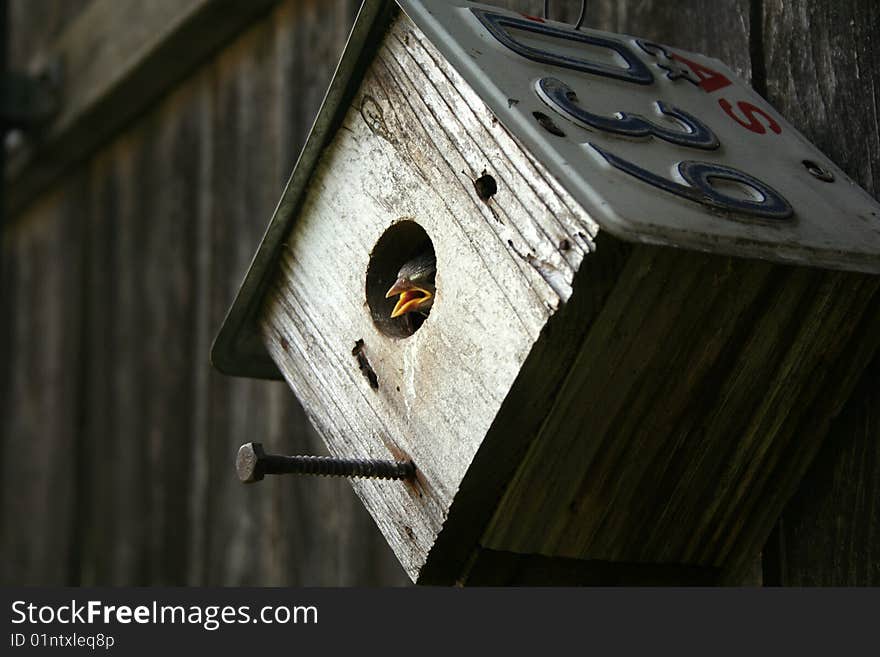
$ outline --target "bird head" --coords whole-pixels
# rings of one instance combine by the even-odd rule
[[[415,257],[403,265],[399,270],[396,281],[386,293],[385,298],[399,297],[390,316],[394,318],[413,312],[427,313],[433,304],[435,292],[436,258],[433,254],[424,254]]]

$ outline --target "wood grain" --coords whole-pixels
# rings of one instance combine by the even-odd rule
[[[84,158],[183,78],[218,47],[271,7],[278,0],[259,0],[244,3],[226,0],[152,0],[148,2],[93,0],[72,16],[56,39],[36,52],[30,52],[27,69],[36,72],[51,66],[60,69],[60,110],[51,123],[19,143],[10,156],[6,174],[10,189],[6,201],[11,212],[17,212],[68,167]]]
[[[357,2],[290,1],[188,76],[151,95],[136,114],[107,131],[15,214],[3,232],[0,259],[0,331],[1,551],[3,584],[235,584],[371,584],[403,581],[399,566],[346,482],[289,479],[263,482],[264,490],[243,490],[232,480],[231,457],[240,441],[258,436],[281,451],[320,453],[326,450],[284,385],[228,380],[211,371],[205,355],[304,138],[344,42]],[[724,3],[590,0],[587,25],[636,34],[719,57],[747,77],[755,67],[757,89],[863,187],[877,195],[879,148],[876,113],[878,13],[870,0],[847,3],[767,0]],[[877,359],[829,429],[824,444],[765,551],[765,574],[773,584],[877,584],[877,536]],[[89,0],[11,0],[11,62],[19,70],[39,63]],[[496,577],[526,584],[548,569],[544,559],[487,550]],[[474,510],[481,507],[480,491],[498,497],[511,464],[501,462],[496,479],[458,491]],[[456,510],[460,534],[447,522],[442,536],[471,539],[487,521]],[[521,410],[501,416],[536,423],[527,385],[507,403]],[[552,0],[552,16],[573,20],[580,0]],[[539,14],[542,0],[499,0],[496,4]],[[628,255],[623,251],[592,271],[611,278]],[[505,455],[506,424],[495,424],[492,455]],[[188,255],[165,249],[161,239],[177,235],[190,245]],[[779,461],[813,456],[794,440]],[[175,226],[160,218],[151,237],[156,210],[193,225]],[[169,362],[193,368],[184,373],[152,361],[167,354]],[[587,572],[607,582],[616,575],[601,570]],[[159,199],[168,185],[177,190],[173,199]],[[834,415],[836,401],[816,416]],[[94,39],[112,38],[96,27]],[[576,292],[563,312],[579,303]],[[192,467],[184,480],[180,463]],[[192,149],[174,148],[179,138]],[[752,20],[763,5],[763,21]]]
[[[290,0],[257,23],[88,158],[58,180],[32,204],[11,218],[3,231],[0,283],[3,341],[0,508],[1,581],[5,584],[184,585],[369,585],[406,583],[407,578],[346,481],[280,478],[250,489],[237,482],[232,461],[240,443],[256,439],[281,452],[327,453],[290,391],[283,384],[229,379],[211,369],[209,346],[248,264],[321,101],[357,8],[355,0],[297,2]]]
[[[880,444],[880,419],[877,412],[880,407],[880,360],[875,358],[846,406],[830,427],[826,440],[795,495],[786,507],[764,551],[765,581],[771,585],[800,586],[877,586],[880,582],[880,561],[876,538],[880,532]]]
[[[850,336],[864,342],[860,321],[873,322],[877,282],[871,277],[843,275],[641,247],[632,256],[586,340],[545,427],[532,446],[483,539],[486,547],[555,556],[636,562],[647,560],[724,567],[759,549],[775,518],[806,466],[794,460],[779,461],[783,447],[796,439],[800,453],[814,454],[824,434],[802,428],[811,424],[825,427],[847,395],[864,363],[860,354],[845,350]],[[840,358],[850,377],[826,364]],[[866,353],[872,353],[878,342],[867,332]],[[764,488],[772,471],[773,490]]]
[[[606,303],[632,250],[632,246],[600,233],[595,240],[596,248],[582,263],[572,284],[573,296],[550,320],[542,332],[541,338],[531,350],[462,481],[441,533],[420,576],[420,583],[469,582],[472,575],[484,583],[490,583],[495,559],[483,559],[480,544],[485,530],[528,449],[541,432],[581,346],[597,317]],[[475,561],[482,564],[482,572],[476,573],[467,565]],[[503,583],[507,570],[503,568],[497,575],[497,583]],[[518,564],[525,569],[533,561],[525,560]],[[602,566],[597,563],[589,571],[593,573]],[[556,475],[550,472],[546,480],[552,481]]]
[[[844,3],[765,0],[763,13],[768,97],[797,127],[875,198],[880,190],[880,127],[877,100],[880,83],[880,12],[871,0]],[[880,429],[877,422],[880,358],[876,357],[864,373],[856,391],[830,427],[824,445],[780,521],[764,552],[765,581],[774,585],[877,585],[880,581],[880,507],[876,504],[880,467],[876,454]]]
[[[3,389],[2,455],[0,549],[4,557],[0,573],[3,580],[31,585],[43,583],[76,584],[78,580],[72,570],[78,559],[76,508],[79,503],[77,445],[81,403],[80,358],[81,281],[81,218],[75,209],[81,205],[84,176],[80,175],[67,188],[47,197],[35,208],[28,228],[7,226],[4,231],[0,299],[3,309]]]
[[[41,53],[47,52],[63,30],[81,13],[92,0],[6,0],[9,24],[15,27],[8,35],[8,54],[10,67],[23,72],[40,61]]]
[[[315,173],[301,213],[283,249],[279,273],[264,310],[264,336],[271,354],[333,453],[378,458],[400,453],[416,460],[420,481],[415,489],[398,482],[355,482],[355,487],[411,577],[416,580],[474,454],[547,319],[568,299],[575,270],[591,247],[595,226],[535,161],[525,154],[424,36],[404,16],[391,29],[351,109]],[[403,341],[381,334],[364,307],[364,278],[372,248],[386,229],[403,218],[416,220],[433,240],[438,260],[438,296],[430,317],[416,334]],[[478,198],[470,179],[485,169],[498,179],[499,191],[489,205]],[[378,390],[370,389],[350,352],[359,339],[379,380]]]

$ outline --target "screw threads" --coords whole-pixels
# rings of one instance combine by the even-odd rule
[[[239,449],[236,465],[239,478],[242,482],[249,483],[261,480],[265,475],[278,474],[306,474],[322,476],[336,476],[362,478],[395,479],[410,479],[415,473],[415,466],[412,461],[397,461],[339,458],[319,456],[288,456],[265,454],[260,443],[247,443]]]
[[[266,474],[278,474],[287,473],[306,474],[322,476],[336,476],[362,478],[397,479],[409,478],[414,472],[414,465],[410,462],[358,459],[347,459],[319,456],[284,456],[267,462]]]

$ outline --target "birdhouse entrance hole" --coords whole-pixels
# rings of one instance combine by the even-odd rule
[[[366,298],[374,324],[383,334],[396,338],[407,338],[420,328],[430,311],[429,301],[433,302],[433,273],[428,284],[416,286],[402,301],[423,299],[427,301],[416,309],[392,318],[396,308],[403,309],[400,294],[388,294],[396,284],[402,271],[413,262],[433,261],[436,257],[433,244],[426,231],[413,220],[402,220],[395,223],[384,232],[372,250],[366,274]]]

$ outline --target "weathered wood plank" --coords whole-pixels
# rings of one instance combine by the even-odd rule
[[[404,574],[346,481],[285,478],[251,490],[236,481],[233,465],[235,450],[245,440],[259,439],[283,452],[327,453],[284,384],[227,379],[210,368],[209,347],[308,131],[350,27],[358,2],[289,1],[255,24],[214,59],[99,149],[99,153],[51,185],[56,191],[19,213],[4,231],[0,295],[12,321],[1,324],[10,337],[2,352],[4,394],[0,396],[3,482],[0,499],[4,583],[126,585],[140,584],[369,585],[406,583]],[[7,455],[19,452],[32,461],[34,470],[17,468]],[[27,533],[20,530],[21,513],[32,516]]]
[[[0,578],[6,584],[77,584],[78,534],[77,518],[79,465],[76,442],[80,417],[79,347],[81,307],[81,215],[83,176],[78,175],[71,186],[48,197],[30,210],[27,230],[22,225],[4,228],[0,298],[3,309],[4,339],[2,367],[3,378],[2,455],[0,459],[0,497],[2,512],[0,523],[0,551],[4,555]]]
[[[591,327],[607,301],[632,250],[632,246],[611,238],[605,234],[596,236],[596,248],[582,263],[573,282],[574,294],[544,328],[541,339],[532,349],[507,397],[498,412],[458,491],[435,547],[420,576],[420,581],[427,583],[458,581],[470,583],[471,576],[488,585],[494,578],[499,585],[503,582],[505,569],[493,575],[495,559],[483,559],[481,542],[498,504],[520,465],[529,447],[542,431],[548,415],[560,392],[561,383],[568,376],[577,353]],[[521,575],[533,562],[526,559],[517,563]],[[462,565],[473,561],[480,565],[477,571],[464,569]],[[587,572],[596,573],[602,566],[597,562]]]
[[[847,3],[764,0],[763,6],[768,99],[788,116],[789,120],[875,198],[880,190],[880,128],[877,99],[880,82],[880,14],[875,3],[868,0]],[[880,383],[880,357],[876,357],[864,374],[856,392],[830,428],[823,447],[765,549],[765,578],[769,583],[787,585],[877,585],[880,581],[880,507],[876,504],[880,467],[876,453],[880,431],[876,413]]]
[[[546,424],[504,497],[481,544],[494,549],[556,556],[631,562],[651,560],[726,568],[759,549],[787,496],[768,495],[765,485],[790,494],[805,469],[784,447],[796,443],[800,454],[814,454],[824,434],[808,427],[824,428],[843,403],[864,363],[861,353],[846,350],[851,335],[872,354],[878,340],[859,326],[874,321],[875,278],[638,247],[590,333]],[[843,372],[812,356],[820,349],[832,363],[839,359]]]
[[[798,586],[880,586],[880,549],[877,538],[880,533],[880,471],[880,359],[875,359],[840,415],[830,427],[827,439],[795,495],[787,506],[764,551],[765,581],[771,585]]]
[[[10,66],[15,70],[26,70],[39,60],[37,53],[48,52],[56,38],[92,0],[6,0],[9,22],[15,28],[8,34],[8,53]]]
[[[259,0],[244,3],[227,0],[154,0],[150,2],[121,2],[117,0],[93,0],[67,25],[55,43],[45,50],[31,54],[30,68],[37,69],[55,61],[60,62],[63,75],[61,90],[62,105],[58,116],[33,139],[24,141],[10,156],[5,177],[10,186],[6,204],[14,214],[66,169],[85,157],[184,77],[202,60],[274,4],[278,0]]]
[[[397,452],[412,456],[419,465],[419,482],[414,488],[398,482],[355,482],[355,487],[411,577],[416,578],[473,455],[546,320],[569,296],[574,272],[590,246],[596,227],[534,160],[523,153],[464,82],[405,16],[392,28],[333,144],[327,149],[300,216],[282,254],[280,274],[267,299],[264,327],[267,346],[333,453],[384,456]],[[438,259],[438,300],[427,323],[405,342],[382,334],[363,307],[364,278],[372,248],[387,227],[404,217],[418,221],[433,239]],[[370,390],[351,355],[352,346],[363,338],[368,359],[379,378],[378,391]],[[478,198],[470,180],[485,169],[496,176],[501,190],[489,205]],[[457,372],[456,376],[438,377],[440,371]],[[484,294],[498,305],[481,303]]]
[[[188,194],[188,184],[200,162],[189,156],[195,145],[194,115],[185,113],[178,121],[157,122],[157,116],[148,117],[136,131],[116,143],[91,165],[92,195],[89,227],[86,334],[83,377],[89,396],[85,410],[86,424],[79,439],[88,456],[82,478],[91,495],[81,506],[81,523],[88,529],[82,562],[84,578],[88,583],[179,582],[186,580],[187,517],[178,511],[179,496],[185,498],[191,461],[187,447],[195,361],[192,349],[192,275],[194,238],[192,217],[198,197]]]

